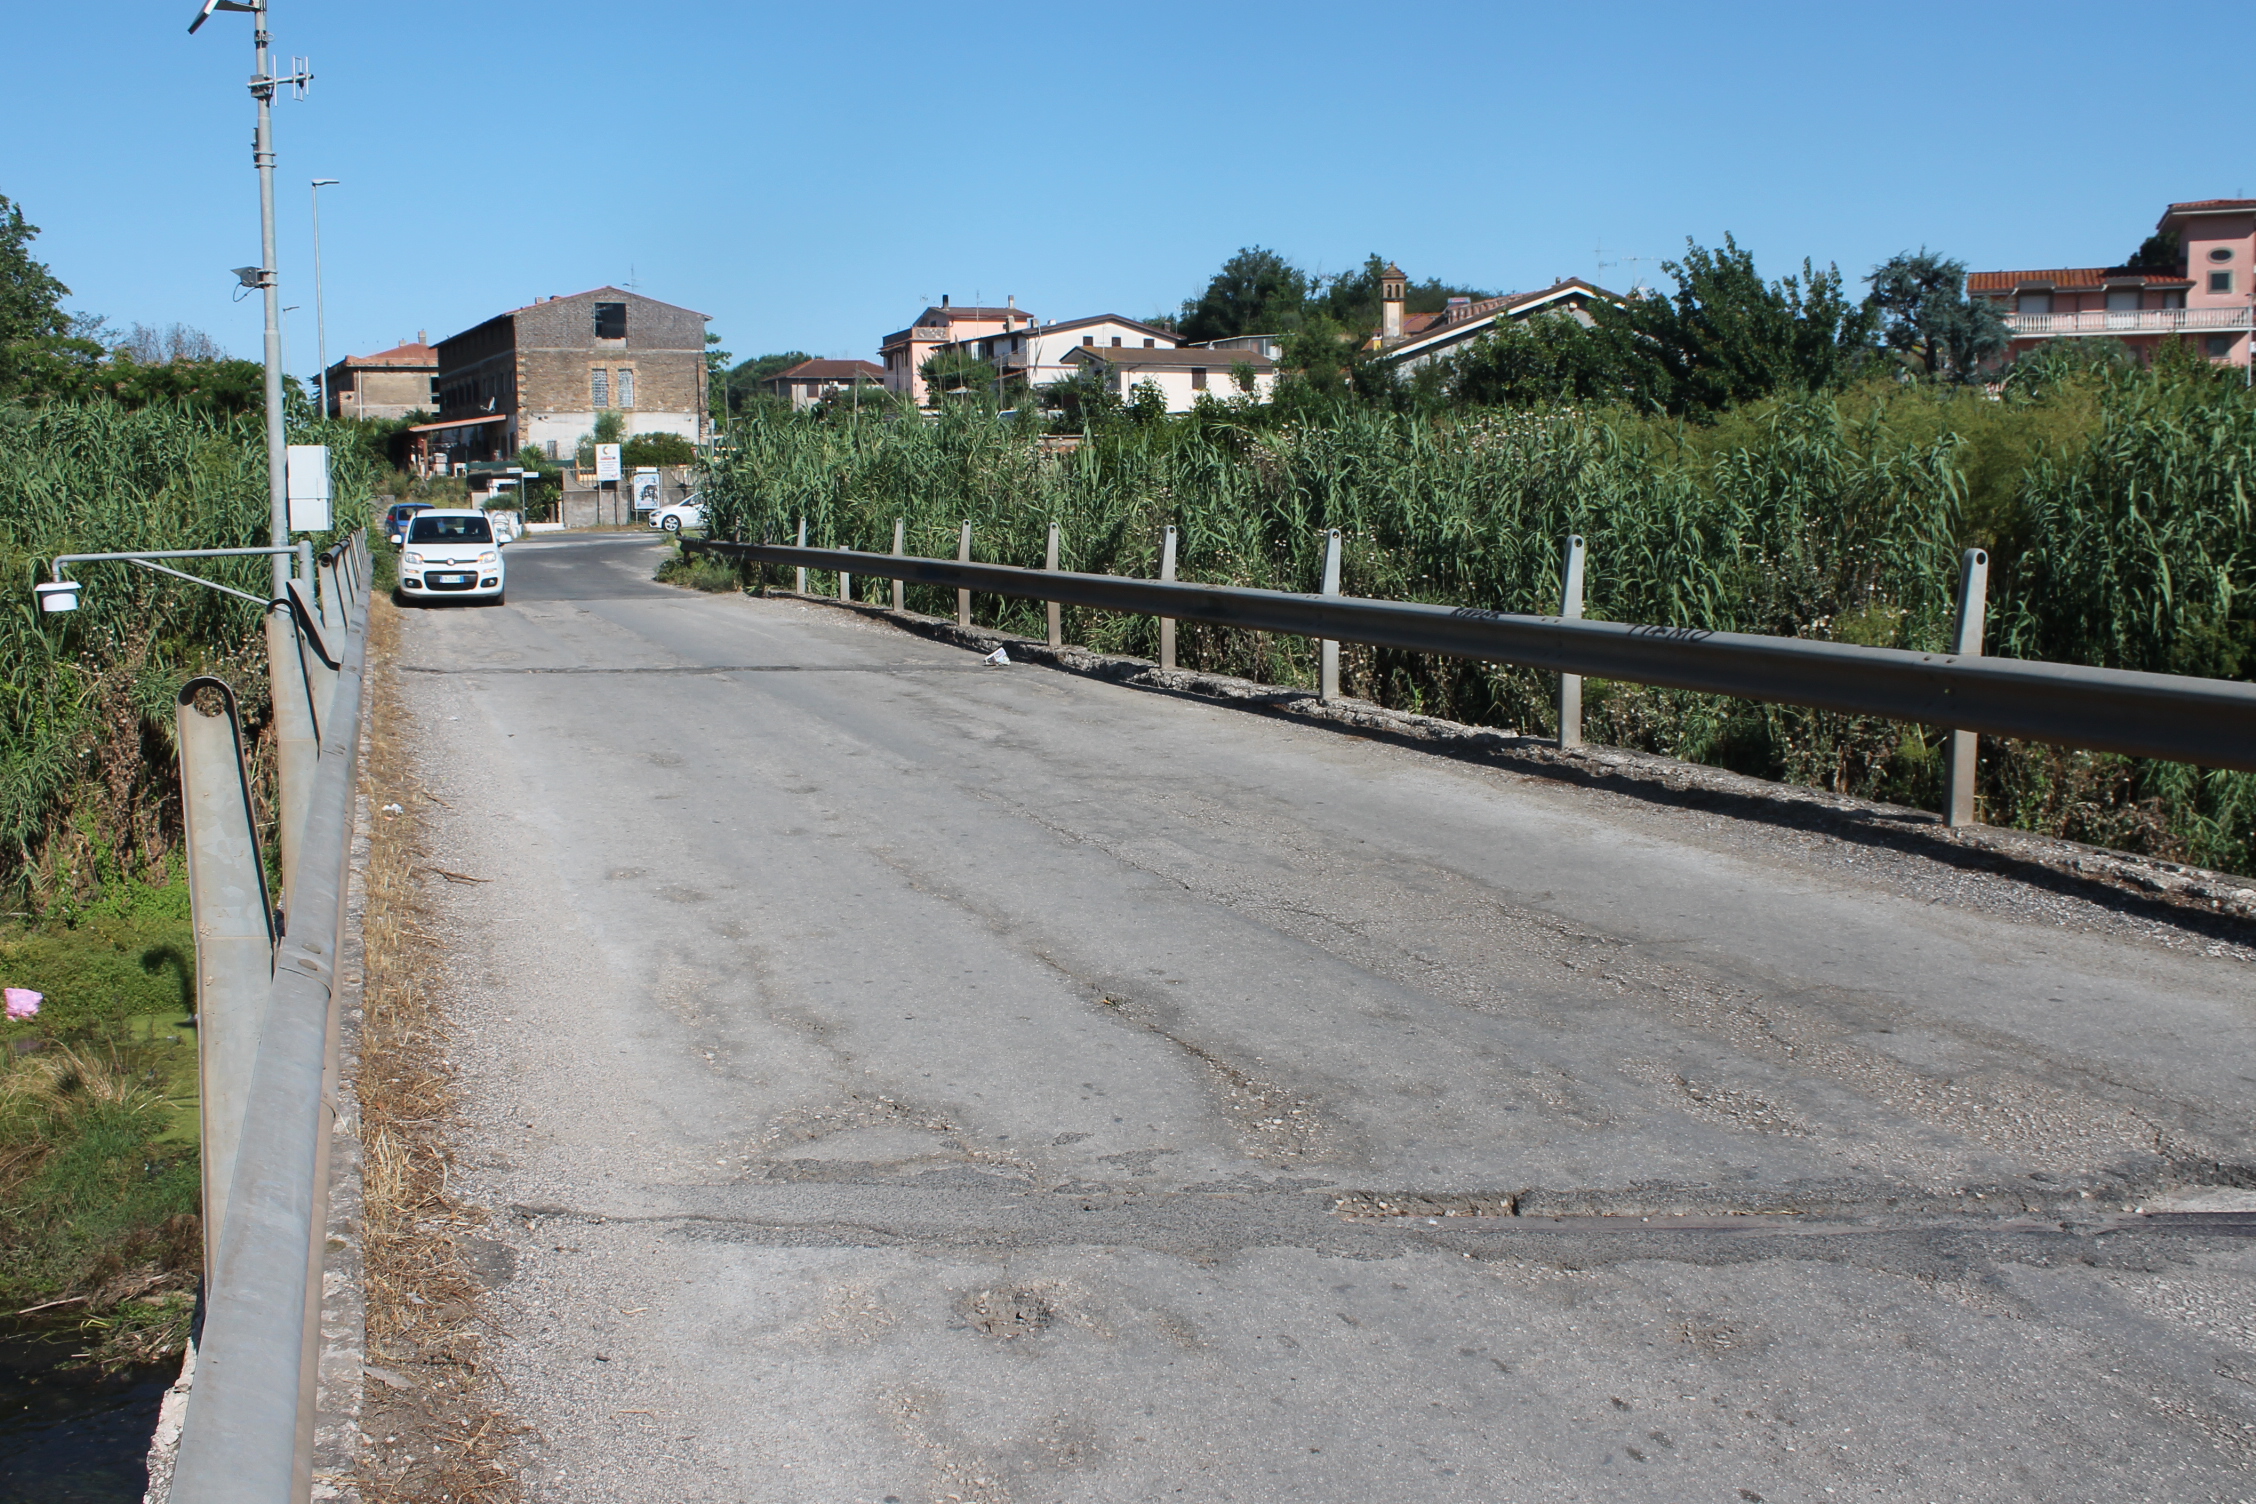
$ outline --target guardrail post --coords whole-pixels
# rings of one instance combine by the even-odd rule
[[[1062,606],[1053,599],[1046,604],[1048,645],[1052,650],[1062,649]],[[1056,573],[1060,566],[1060,525],[1053,521],[1048,528],[1045,568],[1049,572]]]
[[[893,556],[905,558],[905,518],[896,518],[893,541]],[[897,612],[905,610],[904,597],[905,585],[903,580],[897,576],[891,581],[892,609]]]
[[[807,594],[807,571],[803,566],[795,570],[795,593],[802,595]],[[807,531],[806,520],[803,516],[798,519],[796,545],[803,549],[807,544]]]
[[[1585,559],[1585,540],[1580,534],[1567,537],[1563,569],[1561,617],[1566,620],[1580,620],[1583,614]],[[1558,744],[1562,749],[1582,746],[1582,677],[1563,673],[1560,677],[1558,705]]]
[[[183,686],[176,701],[176,720],[196,957],[196,1001],[203,1226],[207,1286],[217,1267],[229,1183],[232,1179],[263,1012],[272,979],[274,945],[273,910],[267,890],[233,692],[219,679],[199,677]],[[221,697],[225,713],[207,716],[194,703],[206,691]]]
[[[1169,617],[1160,617],[1159,624],[1160,667],[1164,671],[1174,671],[1176,667],[1176,619]],[[1178,536],[1176,526],[1165,528],[1159,578],[1163,582],[1172,583],[1176,580]]]
[[[841,603],[853,601],[852,586],[852,574],[846,570],[842,569],[838,572],[837,587],[837,598]]]
[[[968,628],[971,623],[971,592],[967,589],[960,589],[957,593],[957,623],[960,628]],[[958,562],[971,563],[972,534],[972,523],[968,519],[961,524]]]
[[[1320,639],[1320,700],[1327,705],[1339,699],[1339,643],[1334,639]],[[1321,590],[1322,595],[1336,597],[1340,595],[1341,557],[1341,535],[1338,529],[1328,530]]]
[[[1978,735],[1954,728],[1948,732],[1946,755],[1945,823],[1952,828],[1976,823],[1975,788],[1978,769]],[[1981,657],[1986,614],[1987,553],[1979,548],[1964,551],[1953,651],[1957,657]]]

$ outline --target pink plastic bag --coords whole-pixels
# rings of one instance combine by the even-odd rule
[[[44,994],[25,988],[8,987],[4,989],[6,1018],[11,1021],[28,1019],[38,1014]]]

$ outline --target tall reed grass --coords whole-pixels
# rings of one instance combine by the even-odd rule
[[[215,671],[235,684],[255,730],[265,723],[266,691],[260,611],[251,603],[123,564],[79,565],[73,573],[86,582],[78,612],[42,617],[30,591],[54,556],[65,553],[251,546],[267,541],[268,505],[262,428],[257,417],[223,418],[165,404],[136,409],[95,402],[0,409],[0,579],[9,597],[0,609],[0,881],[18,909],[82,902],[106,883],[164,865],[177,838],[178,806],[171,737],[174,693],[190,674]],[[356,526],[367,515],[369,462],[349,424],[298,424],[292,441],[331,444],[340,526]],[[241,589],[266,592],[267,562],[203,560],[185,567]]]
[[[1600,618],[1942,649],[1954,611],[1960,548],[1978,542],[1994,548],[1990,652],[2124,667],[2243,676],[2251,655],[2249,476],[2256,457],[2256,403],[2204,374],[2096,373],[2073,396],[2099,416],[2096,429],[2053,442],[2067,394],[2023,398],[2025,419],[1975,396],[1912,391],[1782,399],[1736,415],[1728,441],[1652,420],[1592,412],[1470,412],[1435,420],[1345,405],[1322,421],[1279,425],[1227,406],[1159,424],[1105,426],[1070,453],[1054,453],[1033,429],[977,410],[841,424],[755,414],[705,483],[715,537],[786,540],[805,516],[812,544],[887,551],[899,516],[913,553],[951,557],[969,519],[978,559],[1037,566],[1055,520],[1067,569],[1153,576],[1165,526],[1177,526],[1182,578],[1304,591],[1318,587],[1325,529],[1342,529],[1347,594],[1541,612],[1557,609],[1561,540],[1579,532],[1589,544],[1588,614]],[[1934,807],[1941,795],[1940,739],[1932,729],[1622,684],[1586,690],[1586,724],[1592,737],[1840,791]],[[2248,871],[2256,778],[1992,742],[1982,770],[1986,818]],[[1462,720],[1554,733],[1553,680],[1525,670],[1347,646],[1344,687],[1377,702]],[[1289,684],[1313,681],[1313,644],[1185,623],[1178,649],[1186,665]],[[2047,433],[2003,504],[1968,516],[1968,439],[1979,418],[1983,435],[2029,426]],[[1157,640],[1150,619],[1069,611],[1069,634],[1095,648],[1151,655]],[[1040,605],[975,596],[983,622],[1039,632]],[[952,612],[952,593],[911,588],[912,608]]]

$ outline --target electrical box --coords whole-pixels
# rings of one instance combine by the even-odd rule
[[[319,445],[289,445],[286,462],[289,530],[293,533],[327,532],[332,526],[332,497],[328,447]]]

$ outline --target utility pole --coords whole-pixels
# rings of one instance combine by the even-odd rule
[[[272,72],[267,0],[207,0],[189,29],[192,35],[216,11],[249,12],[254,18],[254,73],[249,86],[257,105],[253,160],[259,179],[262,249],[256,284],[264,296],[264,350],[265,426],[269,466],[270,542],[277,547],[288,545],[288,498],[286,445],[274,191],[275,155],[272,136],[271,107],[277,85],[290,83],[301,97],[312,76],[302,60],[294,59],[292,75],[280,79]],[[277,553],[272,564],[273,596],[283,596],[291,572],[288,557]]]

